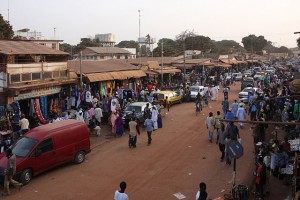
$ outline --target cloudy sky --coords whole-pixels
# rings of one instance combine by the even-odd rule
[[[42,32],[44,39],[54,39],[54,26],[56,29],[56,39],[60,39],[71,44],[78,44],[81,38],[94,35],[100,33],[111,33],[115,35],[117,43],[123,40],[137,40],[139,33],[139,15],[138,10],[141,10],[141,35],[144,36],[148,34],[158,40],[162,38],[169,38],[173,39],[180,33],[185,30],[193,31],[197,34],[207,36],[214,40],[230,39],[241,43],[242,38],[250,34],[261,35],[278,47],[283,45],[289,47],[296,47],[296,40],[300,35],[292,34],[296,31],[300,31],[300,0],[196,0],[79,0],[0,0],[0,12],[7,21],[9,9],[9,20],[14,29],[17,30],[24,28],[28,28],[32,31]]]

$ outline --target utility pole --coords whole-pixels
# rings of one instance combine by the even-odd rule
[[[10,18],[9,14],[10,10],[9,9],[9,0],[8,1],[8,22],[10,22],[9,16]]]
[[[191,37],[193,37],[195,35],[194,32],[191,32],[187,30],[184,31],[180,34],[176,36],[176,39],[182,42],[183,48],[183,63],[184,61],[183,65],[184,71],[183,79],[184,87],[186,83],[185,83],[186,67],[186,57],[185,52],[186,46],[185,41],[186,43],[186,38]]]
[[[56,38],[56,27],[54,27],[54,41]]]
[[[80,88],[83,89],[82,75],[82,51],[80,51]]]
[[[161,86],[163,86],[163,52],[164,54],[163,49],[163,38],[162,41],[162,45],[161,58]]]
[[[141,15],[140,14],[141,10],[138,10],[139,16],[139,36],[138,40],[139,48],[139,68],[141,68],[141,53],[142,49],[140,44],[141,32]]]

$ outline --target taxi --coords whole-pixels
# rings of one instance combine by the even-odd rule
[[[178,103],[182,103],[183,101],[183,96],[179,94],[175,91],[158,91],[154,93],[157,97],[158,101],[162,103],[166,98],[167,96],[168,98],[168,100],[170,105]]]

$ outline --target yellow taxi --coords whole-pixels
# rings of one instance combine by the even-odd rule
[[[178,103],[182,103],[183,100],[183,96],[179,94],[175,91],[158,91],[154,93],[156,95],[159,102],[163,102],[166,98],[167,96],[168,98],[168,100],[170,105]]]

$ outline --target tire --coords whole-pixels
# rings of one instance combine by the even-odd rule
[[[74,160],[75,164],[79,164],[83,162],[84,162],[85,158],[85,152],[83,151],[79,151],[75,156]]]
[[[21,174],[20,178],[20,182],[24,185],[28,184],[31,180],[33,176],[33,173],[31,169],[25,169]]]

